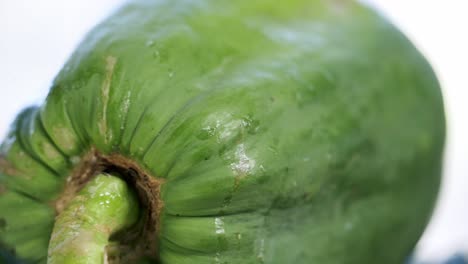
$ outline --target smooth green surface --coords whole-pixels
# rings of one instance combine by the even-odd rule
[[[439,185],[444,133],[444,114],[439,86],[430,66],[408,40],[388,22],[373,11],[352,1],[293,0],[289,1],[255,0],[220,1],[216,0],[169,0],[165,1],[133,1],[97,27],[88,35],[56,78],[46,101],[41,107],[26,110],[18,119],[1,152],[22,177],[15,177],[3,168],[0,184],[9,190],[0,197],[1,202],[9,192],[32,198],[40,205],[59,195],[68,172],[92,146],[104,154],[119,153],[138,163],[154,176],[165,179],[161,190],[164,209],[160,219],[159,253],[162,264],[207,263],[330,264],[401,263],[413,248],[430,216]],[[23,233],[10,229],[10,216],[29,213],[27,206],[8,210],[0,201],[0,219],[6,219],[6,228],[0,230],[0,241],[10,248],[16,248],[18,257],[30,260],[44,259],[46,244],[29,251],[21,250],[27,241],[36,241],[35,232],[45,232],[31,217],[23,221],[32,229],[30,240],[17,240]],[[50,209],[45,205],[42,214]]]
[[[107,250],[106,246],[110,245],[110,236],[115,233],[121,230],[129,227],[135,223],[139,216],[139,205],[136,197],[134,193],[127,185],[124,181],[117,177],[103,174],[97,176],[86,185],[58,216],[55,220],[54,227],[49,244],[47,264],[76,264],[107,263]]]

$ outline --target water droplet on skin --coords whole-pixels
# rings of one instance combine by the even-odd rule
[[[122,104],[121,105],[120,112],[119,116],[120,116],[122,121],[120,127],[121,130],[124,130],[125,126],[125,123],[127,116],[130,105],[131,90],[129,90],[126,95]]]
[[[265,262],[264,261],[265,242],[265,240],[264,239],[260,239],[258,242],[259,245],[257,246],[259,247],[257,256],[257,260],[261,263]]]
[[[70,162],[74,165],[78,164],[79,162],[80,164],[81,158],[78,156],[74,156],[70,158]]]
[[[235,235],[237,242],[237,249],[240,250],[241,248],[241,244],[242,234],[240,233],[235,233]]]
[[[215,219],[215,230],[216,234],[225,234],[224,223],[222,219],[223,218],[217,217]]]
[[[218,245],[218,251],[217,255],[219,259],[220,256],[219,252],[221,252],[227,249],[227,241],[225,233],[224,222],[222,217],[216,217],[214,222],[215,226],[215,233],[217,237]]]
[[[160,58],[160,54],[159,50],[157,50],[153,52],[153,58],[157,59],[158,61]]]
[[[174,75],[174,71],[173,70],[169,70],[168,74],[169,78],[172,78]]]
[[[149,40],[146,42],[146,46],[149,47],[155,46],[154,45],[154,41],[153,40]]]
[[[220,260],[220,253],[219,252],[217,253],[216,254],[214,259],[216,264],[220,264],[221,263]]]

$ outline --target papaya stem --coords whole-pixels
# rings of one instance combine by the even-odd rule
[[[47,263],[52,264],[56,263],[65,264],[88,264],[107,263],[107,254],[106,247],[112,243],[109,240],[111,235],[121,230],[129,227],[137,221],[139,213],[139,208],[138,201],[134,193],[123,180],[118,177],[106,174],[100,174],[92,180],[75,196],[64,210],[56,218],[51,238],[49,244]]]

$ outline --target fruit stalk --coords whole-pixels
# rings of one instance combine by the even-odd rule
[[[71,263],[75,264],[86,263],[108,263],[108,247],[111,243],[110,238],[113,234],[131,226],[137,221],[139,213],[138,201],[135,194],[121,178],[112,175],[106,174],[100,174],[88,183],[72,200],[69,204],[57,217],[54,226],[49,246],[47,263],[51,264],[56,263],[64,264]]]

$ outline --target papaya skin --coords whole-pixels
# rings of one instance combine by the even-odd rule
[[[445,134],[445,119],[440,87],[430,65],[406,37],[378,13],[354,1],[323,0],[255,1],[182,0],[136,1],[128,3],[90,32],[58,74],[44,103],[21,112],[0,148],[0,255],[27,263],[46,263],[49,244],[56,220],[96,176],[108,172],[118,172],[136,194],[140,211],[137,227],[121,230],[152,246],[134,253],[147,263],[177,264],[212,263],[323,264],[402,263],[413,249],[430,218],[439,187]],[[109,243],[123,243],[120,238],[110,237]]]

